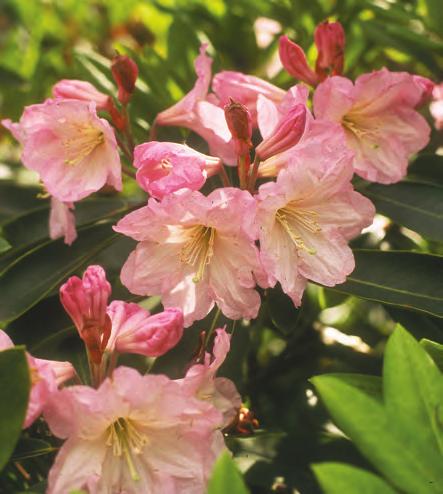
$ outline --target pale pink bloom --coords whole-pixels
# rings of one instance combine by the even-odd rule
[[[210,404],[192,397],[179,384],[162,375],[141,375],[133,369],[120,367],[98,389],[82,386],[73,386],[63,389],[55,395],[45,413],[45,418],[53,434],[63,439],[67,439],[57,456],[48,478],[48,494],[66,494],[74,490],[84,489],[90,494],[156,494],[160,493],[177,494],[202,494],[216,458],[224,449],[224,442],[219,428],[222,422],[221,414]]]
[[[319,85],[314,94],[314,111],[317,119],[334,121],[340,123],[345,132],[348,147],[354,151],[355,157],[353,163],[355,172],[367,180],[388,184],[397,182],[406,175],[409,157],[426,146],[429,140],[430,129],[425,119],[414,110],[422,97],[423,91],[410,74],[402,72],[396,73],[384,69],[358,77],[354,85],[351,80],[341,77],[331,77]]]
[[[432,97],[433,95],[433,101],[430,105],[430,110],[431,114],[435,120],[435,127],[439,130],[443,129],[443,83],[435,86],[433,90]]]
[[[154,197],[161,199],[166,195],[186,187],[192,190],[199,190],[203,185],[208,177],[218,172],[221,165],[220,159],[200,153],[185,145],[175,143],[151,141],[134,147],[134,165],[137,169],[137,181],[142,188]]]
[[[343,145],[340,150],[335,147],[329,149],[328,140],[321,145],[308,147],[293,156],[285,169],[281,170],[276,181],[264,184],[259,188],[257,223],[259,229],[260,253],[263,266],[267,273],[271,284],[280,283],[284,292],[288,294],[296,306],[300,305],[307,279],[330,287],[344,282],[354,268],[354,258],[347,241],[371,223],[375,211],[371,201],[353,190],[351,182],[352,174],[352,154]]]
[[[68,362],[63,362],[40,359],[34,357],[28,353],[26,353],[29,368],[31,387],[26,416],[24,421],[23,428],[27,428],[39,417],[46,406],[51,395],[57,391],[57,387],[62,385],[66,381],[70,379],[75,375],[75,371],[72,365]],[[14,346],[13,342],[5,332],[0,329],[0,351],[5,350]]]
[[[50,194],[63,202],[72,202],[77,201],[100,189],[107,183],[121,191],[121,165],[114,133],[107,121],[98,117],[95,110],[95,104],[74,100],[50,99],[43,103],[26,107],[18,125],[7,120],[1,121],[23,145],[22,160],[25,166],[39,173],[41,179]]]
[[[235,101],[241,103],[247,107],[251,115],[254,126],[256,126],[257,118],[256,106],[259,95],[262,95],[276,104],[282,101],[285,95],[285,91],[270,83],[257,77],[233,71],[222,71],[215,75],[212,82],[212,88],[218,99],[219,105],[223,107],[230,102],[231,97]]]
[[[151,357],[157,357],[163,355],[179,342],[183,333],[183,315],[181,310],[174,308],[169,308],[162,312],[152,315],[146,310],[134,303],[128,303],[116,300],[109,305],[107,311],[112,323],[112,332],[107,347],[107,351],[116,351],[120,353],[131,353],[140,354]]]
[[[53,86],[52,91],[54,98],[58,98],[70,100],[79,100],[85,102],[94,102],[97,109],[102,110],[107,109],[110,104],[110,97],[96,89],[92,84],[86,81],[65,79],[58,82]]]
[[[70,277],[67,282],[60,287],[60,299],[62,304],[74,323],[89,352],[90,356],[94,363],[100,364],[103,353],[107,345],[111,332],[111,328],[112,324],[107,311],[108,300],[111,293],[111,286],[107,280],[105,272],[101,266],[89,266],[83,275],[82,280],[76,276]]]
[[[272,42],[274,38],[282,29],[281,24],[277,21],[273,19],[265,17],[258,17],[254,23],[254,34],[255,32],[257,46],[262,49],[267,48]]]
[[[223,415],[223,426],[226,427],[235,417],[242,403],[241,398],[233,382],[229,378],[216,377],[216,373],[223,363],[230,349],[230,336],[223,327],[216,330],[212,354],[205,352],[203,363],[193,365],[187,372],[185,377],[179,381],[188,393],[195,396],[200,399],[212,403]]]
[[[211,74],[212,59],[206,55],[207,44],[202,44],[199,55],[194,62],[197,78],[194,88],[174,105],[158,114],[156,118],[156,124],[161,125],[185,127],[193,131],[206,140],[209,146],[210,153],[219,157],[228,164],[232,165],[236,163],[236,158],[231,139],[231,135],[225,120],[223,109],[207,100]]]
[[[60,201],[54,197],[51,197],[51,204],[49,220],[49,230],[50,238],[53,239],[64,237],[64,244],[71,245],[77,237],[75,222],[75,217],[73,211],[75,205],[71,202],[65,203]]]
[[[416,108],[420,108],[422,106],[426,104],[432,99],[433,95],[434,88],[436,87],[435,83],[429,79],[425,77],[417,75],[412,75],[414,82],[419,88],[422,92],[421,97],[416,107]]]
[[[204,318],[216,303],[227,317],[234,319],[256,317],[260,304],[260,297],[254,289],[256,282],[255,275],[259,277],[261,272],[252,224],[255,213],[255,200],[248,192],[233,188],[219,188],[206,197],[196,191],[183,190],[166,197],[160,202],[150,198],[147,206],[129,214],[121,220],[114,229],[139,241],[137,247],[130,255],[121,272],[121,281],[133,293],[147,295],[161,295],[164,307],[180,307],[185,315],[185,326],[189,326],[193,321]]]

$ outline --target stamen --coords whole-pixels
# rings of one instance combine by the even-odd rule
[[[318,213],[314,211],[305,209],[298,207],[296,200],[288,203],[285,207],[278,209],[275,218],[288,234],[295,245],[297,249],[303,250],[312,255],[316,254],[316,250],[313,248],[306,245],[303,239],[295,230],[304,229],[315,234],[321,232],[321,227],[317,221]]]
[[[342,120],[342,124],[346,129],[354,134],[358,139],[367,138],[377,139],[379,135],[379,130],[378,126],[373,124],[370,127],[362,121],[361,116],[359,119],[357,112],[350,112],[344,116]],[[373,147],[379,147],[378,144],[374,144]]]
[[[70,123],[70,137],[63,138],[63,144],[66,155],[65,164],[74,166],[79,163],[96,149],[100,145],[104,142],[104,133],[99,129],[87,124]]]
[[[160,163],[161,168],[168,171],[172,169],[173,167],[170,161],[169,160],[164,158],[164,159],[161,160]]]
[[[146,435],[139,432],[130,419],[126,419],[121,417],[108,428],[109,433],[106,442],[106,446],[112,447],[113,456],[121,456],[123,455],[127,463],[131,477],[134,481],[141,480],[134,463],[132,455],[137,455],[142,453],[144,447],[149,441]]]
[[[213,228],[202,225],[197,225],[190,228],[189,233],[190,239],[186,242],[181,251],[180,256],[181,262],[194,266],[198,266],[196,272],[193,278],[193,282],[196,283],[200,281],[203,277],[206,266],[210,263],[211,258],[213,254],[213,248],[215,237],[215,229]]]

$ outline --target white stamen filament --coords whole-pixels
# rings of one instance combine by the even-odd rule
[[[197,225],[190,228],[188,234],[190,237],[181,250],[180,257],[181,262],[198,267],[192,281],[195,283],[200,282],[203,277],[206,266],[210,263],[211,258],[213,254],[213,249],[215,237],[215,229],[213,228],[202,225]]]
[[[298,207],[297,203],[294,201],[289,203],[284,207],[276,211],[276,219],[278,222],[288,234],[295,245],[297,249],[303,250],[312,255],[316,254],[316,250],[306,245],[302,237],[296,231],[302,230],[304,229],[315,234],[321,232],[321,227],[317,221],[318,215],[316,212]]]
[[[148,439],[146,435],[139,432],[130,419],[126,419],[121,417],[108,428],[109,433],[106,441],[106,445],[113,448],[112,449],[114,456],[124,456],[128,466],[131,477],[134,481],[141,480],[134,464],[132,454],[138,455],[142,453],[144,446],[148,443]]]
[[[69,133],[70,137],[63,138],[63,145],[66,153],[65,164],[74,166],[79,163],[96,149],[100,145],[104,142],[104,135],[101,130],[89,124],[81,123],[70,123],[71,131]]]

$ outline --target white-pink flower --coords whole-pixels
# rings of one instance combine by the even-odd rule
[[[76,240],[77,235],[74,212],[73,214],[74,204],[71,202],[65,203],[60,201],[54,197],[51,197],[51,204],[49,220],[49,233],[51,239],[56,239],[62,237],[64,238],[64,244],[71,245]]]
[[[23,426],[23,428],[29,427],[41,414],[45,408],[51,395],[56,392],[58,387],[75,375],[75,371],[72,365],[68,362],[54,361],[36,358],[26,352],[29,369],[31,388],[26,415]],[[13,347],[14,343],[4,331],[0,330],[0,351]]]
[[[260,304],[260,298],[255,289],[256,276],[261,274],[252,226],[256,206],[255,200],[248,192],[233,188],[219,188],[206,197],[199,192],[184,190],[166,197],[160,202],[150,198],[147,206],[131,213],[122,219],[114,229],[119,232],[132,237],[140,242],[131,254],[122,269],[121,278],[124,285],[133,293],[147,295],[162,295],[163,306],[174,306],[182,309],[185,317],[185,326],[189,326],[192,322],[205,317],[216,303],[227,317],[234,319],[256,317]]]
[[[142,188],[158,199],[162,199],[164,196],[183,188],[198,190],[203,186],[207,178],[218,172],[221,164],[220,159],[200,153],[185,145],[169,142],[152,141],[134,147],[134,165],[137,169],[137,181]]]
[[[432,93],[433,100],[430,105],[430,111],[435,121],[435,128],[439,130],[443,129],[443,83],[435,86]]]
[[[223,327],[216,330],[212,354],[205,352],[203,363],[193,365],[187,372],[185,377],[179,381],[187,392],[200,399],[212,403],[223,415],[223,426],[225,427],[230,424],[235,417],[242,403],[241,398],[234,384],[230,379],[221,377],[216,377],[216,373],[223,363],[230,349],[230,336]]]
[[[95,104],[76,100],[50,99],[43,103],[26,107],[19,123],[15,124],[8,120],[3,120],[2,124],[11,131],[23,146],[22,157],[23,164],[30,169],[38,172],[43,183],[50,194],[62,202],[72,202],[77,201],[97,191],[107,184],[121,191],[121,166],[114,132],[107,121],[98,117],[95,108]]]
[[[327,141],[321,145],[307,147],[293,155],[286,168],[280,171],[276,182],[270,182],[260,186],[257,219],[257,225],[259,229],[260,253],[263,266],[269,277],[269,281],[273,286],[278,280],[284,292],[291,297],[295,305],[300,305],[307,279],[328,286],[332,286],[344,282],[346,278],[354,269],[354,258],[347,241],[357,235],[362,229],[370,224],[375,212],[373,205],[368,199],[354,191],[350,181],[352,177],[352,154],[344,147],[330,149]]]
[[[414,79],[412,75],[403,72],[397,73],[384,69],[358,77],[354,85],[350,80],[343,77],[332,77],[327,79],[318,86],[314,95],[314,111],[317,119],[334,121],[340,123],[345,132],[348,147],[354,151],[355,157],[353,163],[355,172],[367,180],[383,183],[394,183],[404,177],[407,171],[409,157],[426,146],[429,140],[430,128],[426,121],[415,109],[422,99],[423,89]]]
[[[97,109],[108,109],[112,102],[111,98],[98,90],[90,83],[86,81],[63,79],[58,82],[53,86],[52,91],[54,98],[68,99],[72,99],[87,102],[95,102]]]
[[[55,395],[45,413],[45,418],[53,434],[63,439],[67,439],[57,456],[48,478],[48,494],[65,494],[78,489],[84,489],[90,494],[156,494],[160,493],[177,494],[203,494],[207,480],[216,457],[225,447],[219,428],[222,422],[221,414],[210,404],[192,397],[177,383],[164,376],[156,375],[141,376],[135,369],[120,367],[98,389],[82,386],[73,386],[63,389]]]

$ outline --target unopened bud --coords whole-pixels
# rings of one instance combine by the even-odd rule
[[[338,22],[332,22],[324,21],[317,26],[314,34],[314,38],[318,53],[316,64],[316,72],[320,80],[324,80],[328,75],[339,75],[343,74],[344,60],[345,34],[342,25]]]
[[[256,153],[260,158],[261,160],[265,160],[272,156],[287,150],[298,143],[305,129],[306,119],[306,107],[302,104],[297,104],[279,121],[272,133],[268,138],[264,139],[256,149]]]
[[[118,99],[123,104],[127,104],[129,101],[135,88],[136,80],[138,76],[138,68],[135,62],[127,56],[123,55],[117,55],[112,62],[111,69],[113,77],[118,87]]]
[[[249,153],[249,150],[252,146],[251,138],[252,136],[252,121],[251,116],[246,106],[231,99],[229,103],[224,107],[224,111],[227,124],[233,138],[235,145],[235,149],[238,156],[243,156]]]
[[[308,65],[304,51],[300,46],[293,42],[286,36],[281,36],[279,43],[279,54],[281,62],[288,73],[297,79],[303,81],[312,86],[316,86],[319,81],[316,74]]]

